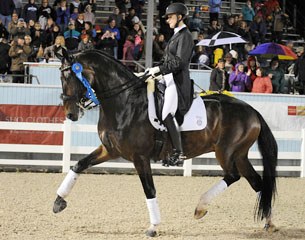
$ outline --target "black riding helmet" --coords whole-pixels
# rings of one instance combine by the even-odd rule
[[[166,17],[171,14],[182,15],[182,19],[183,19],[188,16],[189,12],[188,13],[188,8],[182,3],[174,3],[170,4],[166,9],[166,12],[164,16],[162,17],[166,18]]]

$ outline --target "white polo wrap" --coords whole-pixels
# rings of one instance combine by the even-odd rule
[[[152,198],[154,199],[146,199],[146,201],[149,213],[150,219],[150,223],[154,225],[158,225],[161,221],[160,212],[159,207],[157,202],[157,198]]]
[[[70,170],[66,176],[64,180],[61,184],[57,191],[57,194],[63,198],[65,198],[69,194],[73,187],[76,181],[79,176],[80,175],[74,172],[75,171]]]

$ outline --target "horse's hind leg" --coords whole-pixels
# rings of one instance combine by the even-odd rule
[[[66,198],[72,189],[80,173],[87,168],[106,161],[113,158],[109,154],[105,147],[102,144],[100,147],[84,158],[78,161],[76,165],[69,171],[64,180],[61,184],[57,191],[57,197],[54,203],[53,210],[54,214],[60,212],[66,208],[67,204],[64,198]]]
[[[226,190],[226,188],[232,184],[240,179],[240,176],[237,170],[232,156],[228,158],[227,159],[226,161],[220,160],[218,159],[223,159],[220,154],[215,153],[218,160],[224,171],[224,178],[216,184],[201,196],[198,204],[195,210],[195,211],[194,215],[195,219],[199,219],[203,217],[208,213],[207,208],[208,206],[215,197],[221,193]],[[222,156],[229,155],[227,152],[226,154],[222,154]]]
[[[258,195],[258,201],[259,203],[260,194],[262,189],[262,185],[263,185],[261,176],[256,172],[249,160],[247,156],[243,158],[236,159],[236,164],[237,168],[241,175],[245,177],[252,188]],[[272,212],[266,219],[265,225],[264,229],[270,232],[272,232],[276,231],[276,227],[275,226],[272,222]]]
[[[150,226],[147,231],[146,234],[147,236],[152,237],[156,236],[157,232],[156,231],[156,227],[161,221],[159,208],[156,196],[156,192],[153,180],[151,168],[149,159],[136,158],[138,159],[134,160],[134,165],[136,169],[142,184],[146,197],[147,208],[148,208],[150,219]]]

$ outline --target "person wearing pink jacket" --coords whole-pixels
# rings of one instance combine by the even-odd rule
[[[253,82],[252,92],[255,93],[272,93],[273,90],[272,85],[271,79],[267,76],[264,76],[263,78],[263,69],[259,68],[256,70],[256,74],[257,76]]]

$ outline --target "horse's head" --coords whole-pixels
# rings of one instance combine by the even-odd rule
[[[78,105],[84,95],[86,90],[85,89],[72,70],[72,66],[73,62],[67,59],[63,59],[62,61],[62,65],[60,69],[61,71],[61,76],[62,88],[63,92],[61,96],[63,103],[65,114],[67,118],[73,121],[77,121],[82,110],[80,109]]]

